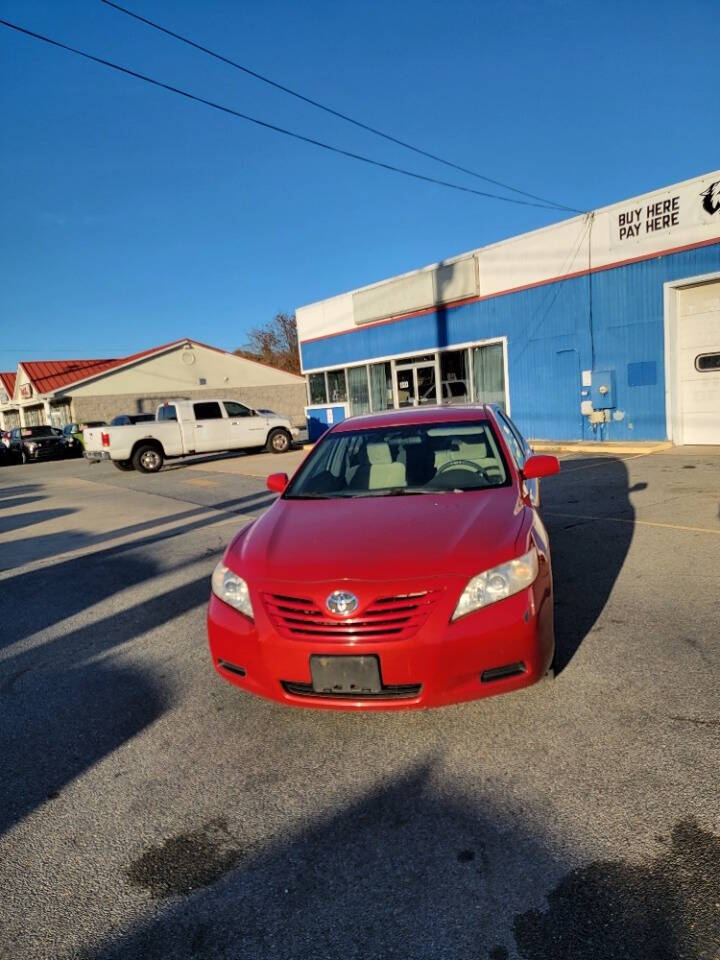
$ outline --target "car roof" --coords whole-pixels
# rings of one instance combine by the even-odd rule
[[[342,421],[333,428],[333,433],[365,429],[400,426],[411,426],[415,424],[464,422],[476,419],[487,419],[491,412],[490,406],[479,404],[463,404],[461,405],[432,405],[395,409],[352,417]]]

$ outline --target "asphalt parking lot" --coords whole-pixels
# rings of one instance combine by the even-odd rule
[[[720,957],[720,611],[720,453],[689,448],[639,456],[563,455],[563,473],[543,483],[543,512],[552,543],[561,670],[557,679],[522,692],[436,711],[360,715],[287,709],[246,695],[216,677],[207,655],[204,619],[211,570],[235,529],[272,503],[260,475],[281,468],[273,455],[249,465],[210,460],[144,477],[74,460],[0,469],[0,955],[4,958],[243,958],[501,960],[690,960]]]

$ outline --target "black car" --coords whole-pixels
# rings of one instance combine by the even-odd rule
[[[110,426],[128,425],[143,422],[155,421],[156,418],[154,414],[148,413],[142,413],[140,414],[124,414],[118,415],[111,420]]]
[[[0,440],[0,466],[10,465],[18,462],[18,457],[16,452],[12,450],[2,442]]]
[[[61,430],[48,426],[31,426],[27,427],[16,427],[11,431],[10,442],[10,450],[23,464],[36,460],[61,459],[67,457],[67,449],[64,436]]]

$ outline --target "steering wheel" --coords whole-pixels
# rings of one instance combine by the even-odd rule
[[[489,479],[487,469],[473,461],[465,459],[458,459],[449,461],[442,465],[436,472],[435,477],[437,477],[448,470],[459,466],[463,469],[469,468],[472,472],[480,474],[486,479]]]

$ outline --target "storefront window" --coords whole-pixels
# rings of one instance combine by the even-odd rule
[[[371,399],[372,411],[378,411],[388,409],[393,407],[393,393],[392,388],[391,365],[389,362],[371,364],[370,369],[370,381]]]
[[[329,402],[347,402],[347,391],[345,374],[344,370],[327,371],[328,390],[329,396]]]
[[[322,373],[313,373],[308,375],[308,380],[310,401],[311,405],[327,403],[327,399],[325,381],[325,375]]]
[[[440,353],[441,385],[441,398],[443,403],[456,404],[469,402],[471,392],[467,364],[467,350],[461,350],[444,351]]]
[[[505,411],[505,390],[503,344],[496,343],[473,348],[473,370],[475,389],[475,401],[479,403],[497,403]]]
[[[368,385],[367,366],[347,368],[350,399],[350,414],[355,415],[370,412],[370,403]]]

